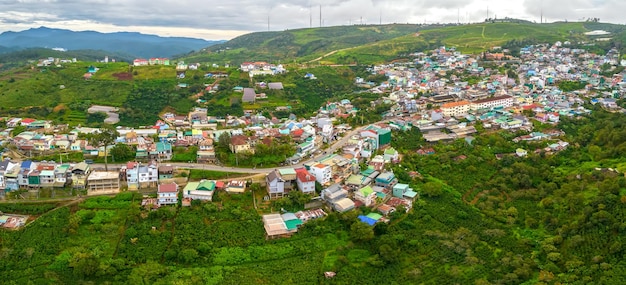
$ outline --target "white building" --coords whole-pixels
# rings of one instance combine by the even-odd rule
[[[374,204],[376,200],[376,193],[370,186],[366,186],[354,192],[354,196],[355,200],[357,200],[361,202],[366,206],[370,206]]]
[[[309,170],[312,175],[315,176],[317,182],[323,185],[324,185],[328,184],[331,180],[332,176],[331,167],[327,165],[319,163],[320,164],[313,165]]]
[[[157,197],[159,206],[160,205],[167,205],[176,204],[178,200],[176,199],[178,199],[177,194],[178,196],[178,185],[173,182],[171,183],[159,184],[158,188]]]
[[[514,104],[514,100],[512,96],[504,95],[505,96],[500,96],[489,98],[478,100],[471,102],[470,109],[473,110],[487,109],[500,108],[505,108],[510,107]]]
[[[203,180],[199,182],[189,182],[183,190],[183,198],[189,198],[195,200],[212,201],[212,197],[216,189],[216,185],[215,181],[207,180]]]
[[[306,194],[311,194],[315,193],[315,184],[316,180],[315,176],[311,175],[306,169],[302,168],[296,170],[296,177],[297,175],[296,182],[297,186],[300,191]]]

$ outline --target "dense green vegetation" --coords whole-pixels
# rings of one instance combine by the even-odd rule
[[[243,115],[243,110],[257,110],[270,118],[274,116],[278,118],[284,118],[293,113],[298,116],[309,116],[327,101],[339,98],[352,91],[356,68],[340,67],[335,68],[327,67],[316,67],[312,68],[294,69],[286,73],[273,76],[259,76],[251,79],[245,74],[232,71],[228,79],[219,81],[219,92],[204,94],[202,98],[207,101],[201,106],[206,107],[209,114],[220,117],[228,115]],[[234,86],[247,87],[253,87],[262,82],[282,82],[285,90],[270,90],[256,87],[257,93],[266,93],[268,99],[260,99],[253,103],[241,103],[242,93],[233,91]],[[303,78],[306,73],[312,73],[318,78],[314,80]],[[276,110],[279,106],[288,110]]]
[[[219,191],[210,203],[195,203],[189,208],[163,207],[155,211],[140,210],[138,195],[126,192],[115,197],[89,198],[77,206],[60,208],[45,214],[24,229],[17,231],[0,231],[0,270],[3,284],[21,284],[30,281],[37,284],[93,282],[115,284],[167,284],[184,279],[186,284],[244,284],[253,280],[257,284],[395,284],[622,284],[626,281],[625,244],[626,168],[626,117],[597,109],[589,118],[566,120],[561,123],[571,147],[556,155],[531,154],[525,158],[506,156],[499,161],[494,154],[513,152],[518,146],[531,150],[545,146],[545,142],[512,143],[510,139],[520,134],[497,133],[478,135],[471,146],[462,140],[446,144],[429,145],[421,140],[417,130],[393,133],[392,145],[405,154],[402,163],[392,167],[401,183],[409,183],[422,194],[408,214],[394,213],[389,224],[378,224],[373,228],[357,221],[356,215],[371,211],[364,208],[344,214],[332,213],[323,220],[308,222],[293,238],[266,241],[259,214],[254,209],[251,194],[232,196]],[[43,213],[51,208],[32,205],[23,207],[21,212]],[[437,153],[425,156],[414,153],[420,147],[433,147]],[[324,271],[338,272],[332,280],[323,278]],[[411,177],[409,171],[419,171],[423,176]],[[193,176],[206,174],[196,170]],[[2,206],[2,210],[11,210],[11,206]],[[300,204],[296,196],[291,203]]]
[[[287,136],[283,137],[274,138],[267,144],[259,142],[249,151],[237,153],[232,153],[229,147],[230,137],[229,133],[225,133],[220,136],[218,144],[215,146],[216,156],[222,164],[229,166],[244,167],[251,167],[268,168],[277,166],[284,162],[288,158],[294,155],[296,152],[295,148],[291,142],[291,137]]]

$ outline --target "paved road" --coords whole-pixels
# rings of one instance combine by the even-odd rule
[[[178,168],[193,169],[199,169],[217,171],[241,173],[257,174],[262,173],[267,173],[274,169],[287,168],[298,168],[311,161],[316,160],[328,154],[334,153],[338,149],[346,144],[351,137],[367,126],[363,126],[355,129],[344,134],[342,138],[334,142],[325,150],[320,154],[294,165],[272,168],[242,168],[221,166],[210,164],[188,163],[179,163],[163,162],[163,164],[168,164]],[[119,169],[126,164],[108,164],[109,169]],[[91,168],[100,168],[104,169],[104,164],[93,164]],[[379,121],[382,122],[387,122],[385,121]]]

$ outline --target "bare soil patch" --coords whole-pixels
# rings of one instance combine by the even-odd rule
[[[133,78],[133,77],[132,73],[126,72],[122,73],[116,73],[112,75],[118,80],[132,80]]]

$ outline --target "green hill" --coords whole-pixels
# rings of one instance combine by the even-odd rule
[[[175,66],[158,66],[132,67],[123,62],[112,63],[80,62],[64,63],[59,66],[39,67],[32,66],[13,69],[0,73],[0,114],[4,116],[17,116],[32,117],[55,120],[60,123],[85,124],[86,109],[93,104],[121,107],[121,123],[131,125],[149,124],[158,119],[157,115],[169,106],[175,111],[186,112],[194,105],[189,96],[203,88],[204,79],[202,70],[188,71],[186,79],[177,79]],[[91,65],[99,69],[90,79],[83,78]],[[186,83],[190,88],[177,88],[178,83]]]
[[[493,23],[489,22],[469,25],[429,26],[419,25],[400,25],[344,26],[336,27],[290,30],[279,32],[261,32],[244,35],[222,44],[213,46],[183,58],[190,62],[209,62],[238,64],[245,61],[300,62],[319,61],[324,64],[337,64],[358,63],[371,64],[394,60],[412,52],[435,48],[443,45],[456,47],[462,52],[475,53],[487,50],[495,46],[501,46],[513,40],[541,43],[569,40],[575,42],[591,40],[583,33],[594,30],[606,30],[618,36],[625,30],[623,25],[589,22],[583,22],[540,24],[525,22],[514,22]]]
[[[75,58],[81,61],[94,61],[103,60],[106,56],[119,62],[119,61],[132,62],[134,57],[127,54],[110,52],[98,50],[81,50],[61,51],[43,48],[32,48],[11,52],[7,49],[7,53],[2,53],[2,49],[0,47],[0,70],[6,70],[17,67],[21,67],[35,60],[50,57],[57,58],[70,59]]]
[[[363,45],[370,43],[394,38],[413,33],[420,29],[420,25],[399,24],[391,25],[365,26],[344,26],[304,29],[288,30],[281,32],[260,32],[243,35],[225,43],[213,46],[186,57],[185,60],[191,62],[230,62],[236,64],[249,60],[262,61],[297,60],[302,61],[309,60],[335,50]]]

